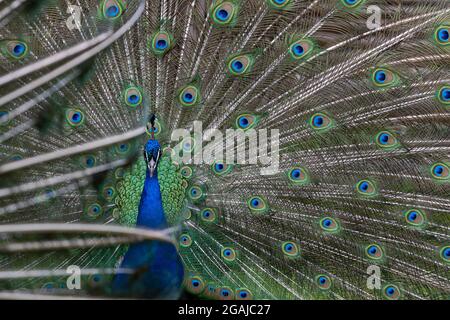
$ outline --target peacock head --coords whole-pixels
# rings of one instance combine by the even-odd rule
[[[151,139],[147,141],[147,142],[144,149],[144,155],[147,165],[149,172],[150,177],[153,177],[161,155],[161,149],[158,141],[156,140]]]

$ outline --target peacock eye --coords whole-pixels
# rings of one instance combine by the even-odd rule
[[[202,221],[209,222],[215,222],[217,218],[217,213],[216,209],[212,208],[204,208],[200,213],[200,214]]]
[[[269,208],[269,207],[265,199],[264,199],[260,196],[252,196],[247,200],[247,204],[249,208],[252,213],[263,214],[268,212]]]
[[[115,200],[114,199],[116,195],[116,189],[112,186],[105,186],[102,191],[102,195],[105,200],[109,202],[113,200]]]
[[[150,43],[150,47],[153,53],[157,56],[162,56],[165,54],[172,48],[173,44],[173,39],[172,35],[167,32],[163,31],[159,31],[152,36]]]
[[[297,60],[300,59],[304,58],[313,50],[314,46],[314,45],[310,40],[306,40],[304,39],[295,42],[290,45],[290,49],[289,50],[292,57]]]
[[[6,56],[17,60],[25,58],[29,52],[27,42],[17,40],[7,41],[3,48],[3,51]]]
[[[374,183],[369,180],[362,180],[357,183],[356,188],[357,192],[363,195],[367,196],[371,196],[376,194],[376,189]]]
[[[292,1],[293,0],[267,0],[269,6],[275,9],[283,9],[289,5]]]
[[[290,181],[294,184],[299,185],[303,185],[309,182],[309,175],[306,169],[302,167],[293,167],[295,168],[290,169],[287,174]]]
[[[236,290],[236,296],[235,296],[237,300],[251,300],[253,298],[252,294],[248,289],[242,288]]]
[[[190,275],[192,276],[187,277],[185,281],[186,287],[186,289],[190,292],[194,294],[198,294],[202,292],[205,288],[205,284],[203,280],[200,276],[194,276]]]
[[[79,161],[80,165],[84,168],[90,168],[94,167],[97,161],[95,156],[93,155],[88,154],[88,155],[81,156]]]
[[[450,86],[447,85],[442,87],[437,91],[437,97],[440,102],[445,105],[450,105]]]
[[[253,57],[249,54],[246,54],[242,55],[236,56],[230,59],[228,63],[228,69],[230,74],[236,76],[244,75],[244,74],[248,73],[253,65],[254,61]]]
[[[84,210],[84,212],[88,218],[93,219],[97,218],[98,217],[102,214],[103,210],[101,206],[99,204],[95,203],[94,203],[90,205]]]
[[[103,16],[104,17],[108,19],[114,19],[118,18],[122,15],[123,11],[125,8],[125,6],[122,0],[104,0],[102,3],[101,7]]]
[[[316,113],[315,115],[314,113],[310,119],[310,124],[313,129],[317,131],[325,131],[331,128],[333,124],[333,122],[331,118],[327,115],[323,113]]]
[[[438,27],[435,32],[435,38],[438,44],[441,45],[446,46],[449,44],[450,34],[449,30],[449,26],[445,25]]]
[[[183,166],[180,170],[180,175],[181,173],[182,177],[188,179],[192,177],[193,171],[191,167],[187,166]]]
[[[400,298],[400,291],[397,286],[393,285],[388,285],[383,289],[383,293],[386,298],[390,300],[396,300]]]
[[[236,253],[234,249],[233,248],[225,247],[227,248],[223,248],[221,252],[221,255],[224,260],[224,261],[229,262],[233,262],[236,258]]]
[[[334,218],[328,217],[327,217],[320,220],[320,225],[323,230],[327,232],[333,232],[338,230],[339,226],[337,222]]]
[[[416,209],[411,209],[407,211],[406,211],[404,216],[407,223],[413,226],[422,226],[425,222],[425,217],[424,213],[420,210]]]
[[[236,119],[235,124],[236,128],[241,129],[245,131],[255,127],[258,124],[259,120],[259,116],[258,116],[254,114],[244,113],[246,114],[240,114]]]
[[[348,7],[353,8],[357,6],[362,3],[363,0],[341,0],[341,1],[344,5],[344,6]]]
[[[432,177],[438,180],[448,180],[449,178],[449,173],[450,171],[448,165],[444,163],[437,163],[433,165],[432,164],[431,171]]]
[[[450,262],[450,247],[448,246],[443,247],[440,251],[440,255],[443,260],[447,262]]]
[[[234,23],[237,13],[237,5],[234,3],[230,1],[226,1],[212,8],[212,18],[213,22],[217,25],[230,25],[233,21]]]
[[[332,283],[330,277],[326,275],[318,275],[316,278],[316,282],[319,288],[323,290],[326,290],[330,288]]]
[[[380,246],[376,244],[372,244],[366,247],[366,254],[369,258],[379,260],[377,259],[381,259],[383,256],[383,252]]]
[[[398,146],[398,141],[396,137],[391,133],[387,131],[381,131],[376,135],[375,139],[378,146],[383,149],[392,149]]]
[[[128,88],[124,91],[124,96],[125,102],[128,106],[133,107],[133,108],[139,106],[142,102],[142,94],[139,88],[133,86]]]
[[[232,169],[233,166],[227,164],[222,161],[215,161],[212,166],[212,170],[216,175],[221,176],[228,174]]]
[[[385,68],[376,68],[372,73],[372,81],[374,85],[381,88],[395,85],[398,81],[398,77],[397,74],[390,70]]]
[[[83,124],[84,122],[84,118],[85,118],[84,114],[81,110],[75,109],[68,109],[66,112],[66,120],[68,124],[72,127],[77,127]]]
[[[196,87],[192,85],[188,85],[180,91],[178,100],[182,106],[189,107],[196,105],[197,105],[200,99],[199,89]]]
[[[181,235],[180,234],[179,241],[180,246],[186,248],[191,246],[192,244],[192,238],[187,234],[185,233]]]
[[[230,288],[226,287],[224,287],[219,289],[219,299],[222,300],[232,300],[234,297],[233,292]]]
[[[115,146],[115,148],[116,152],[119,154],[126,154],[130,149],[130,144],[126,143],[122,143]]]
[[[294,258],[299,256],[300,254],[300,252],[297,244],[289,241],[290,242],[286,242],[282,243],[282,251],[287,257]]]

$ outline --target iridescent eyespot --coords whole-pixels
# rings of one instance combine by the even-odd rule
[[[431,167],[431,174],[433,178],[443,181],[444,180],[448,180],[449,178],[449,169],[448,165],[442,162],[438,162],[440,163],[433,164]]]
[[[398,81],[398,77],[395,73],[388,69],[384,68],[377,68],[373,70],[372,75],[372,81],[376,87],[386,87],[395,85]]]
[[[240,288],[236,290],[235,299],[238,300],[252,300],[253,298],[253,296],[251,292],[247,289],[243,288]]]
[[[52,282],[48,282],[41,286],[42,291],[50,292],[54,290],[54,289],[58,287],[56,283]]]
[[[232,290],[228,287],[222,287],[217,289],[218,291],[218,298],[221,300],[230,300],[234,299],[234,294]]]
[[[397,286],[393,285],[388,285],[383,288],[383,293],[386,298],[390,300],[396,300],[400,298],[400,291]]]
[[[179,245],[184,248],[190,247],[192,244],[192,238],[188,235],[190,234],[183,233],[185,234],[181,234],[179,238]]]
[[[7,159],[12,162],[22,160],[23,158],[23,156],[19,154],[14,154],[12,155]]]
[[[90,276],[89,275],[88,281],[89,287],[92,288],[99,288],[103,287],[106,283],[108,279],[107,277],[101,274],[94,274]]]
[[[379,245],[375,244],[372,244],[366,247],[366,254],[369,258],[377,260],[381,259],[383,256],[383,251],[381,247]]]
[[[229,247],[226,247],[221,250],[221,255],[222,259],[226,262],[231,262],[235,261],[236,257],[236,253],[234,249]]]
[[[108,185],[104,187],[103,187],[102,191],[102,195],[105,200],[109,202],[113,201],[117,193],[116,194],[116,189],[112,186]]]
[[[104,18],[111,19],[116,19],[120,17],[123,13],[123,11],[125,8],[125,3],[121,0],[103,0],[101,6],[101,11]]]
[[[191,107],[196,105],[199,103],[200,99],[199,89],[193,85],[189,85],[182,89],[181,88],[178,98],[179,103],[183,106],[186,107]]]
[[[371,196],[376,195],[377,190],[373,182],[369,180],[360,180],[356,185],[356,191],[360,194],[364,195],[365,196]]]
[[[216,285],[213,283],[207,283],[206,287],[203,292],[202,295],[203,297],[211,299],[217,299],[217,290],[218,292]]]
[[[268,5],[273,8],[276,9],[283,9],[287,7],[292,1],[293,0],[267,0]]]
[[[9,40],[11,41],[6,41],[2,46],[2,51],[5,56],[9,58],[15,59],[17,60],[25,58],[28,55],[29,51],[27,43],[23,41],[15,40]]]
[[[86,208],[84,212],[85,212],[86,216],[92,219],[94,219],[98,217],[103,213],[103,209],[102,208],[99,204],[95,203],[93,203]]]
[[[161,134],[162,130],[161,123],[157,120],[159,119],[155,119],[153,128],[150,123],[147,124],[146,129],[146,133],[150,136],[152,136],[152,132],[155,138],[159,136]]]
[[[259,116],[251,114],[245,113],[246,114],[241,114],[236,118],[235,125],[236,128],[241,129],[245,131],[255,127],[259,122],[260,118]]]
[[[450,262],[450,246],[447,246],[443,247],[440,251],[440,255],[443,260],[447,262]]]
[[[398,147],[399,145],[397,138],[391,133],[387,131],[381,131],[376,135],[375,140],[377,144],[380,148],[387,149],[392,149]]]
[[[192,177],[193,173],[193,171],[191,167],[187,166],[184,166],[180,169],[180,173],[182,177],[188,179]]]
[[[188,276],[185,281],[186,285],[186,289],[191,293],[195,294],[199,294],[202,293],[205,288],[205,284],[202,278],[198,276]]]
[[[435,39],[439,45],[441,45],[445,46],[449,45],[450,31],[449,33],[450,27],[447,25],[442,25],[444,26],[439,26],[435,31],[434,35]]]
[[[192,199],[193,200],[200,200],[203,196],[203,191],[201,187],[196,185],[189,187],[188,191],[188,197]]]
[[[189,153],[193,151],[195,147],[195,140],[193,137],[187,136],[189,137],[184,138],[181,143],[183,151],[187,153]]]
[[[123,167],[119,167],[114,170],[114,176],[116,179],[120,179],[124,177],[125,171]]]
[[[301,167],[294,167],[287,172],[288,178],[289,178],[291,182],[297,185],[303,185],[308,183],[309,181],[309,174],[307,170],[305,168]]]
[[[333,120],[327,115],[323,113],[317,113],[311,116],[310,121],[309,121],[312,128],[317,131],[325,131],[331,128],[333,124]]]
[[[4,126],[8,125],[9,121],[9,113],[8,111],[0,110],[0,126]]]
[[[126,154],[130,151],[131,147],[129,143],[121,143],[115,146],[115,151],[119,154],[124,155],[122,154]]]
[[[243,54],[243,55],[236,56],[230,59],[229,58],[228,67],[228,71],[232,74],[230,75],[238,76],[243,75],[249,72],[254,63],[254,59],[251,55],[247,54]]]
[[[249,198],[248,197],[247,204],[248,207],[252,213],[263,214],[268,212],[269,208],[269,207],[265,199],[264,199],[260,196],[253,196]]]
[[[330,289],[332,283],[330,277],[326,275],[320,275],[316,276],[316,282],[318,286],[320,289],[325,290]]]
[[[85,117],[83,112],[81,110],[77,109],[67,109],[65,115],[67,123],[72,127],[77,127],[83,124],[84,122]]]
[[[222,176],[227,174],[232,171],[233,166],[227,164],[222,161],[215,161],[211,166],[213,173],[219,176]]]
[[[450,105],[450,86],[448,85],[442,86],[444,87],[439,88],[436,95],[439,101],[440,102],[445,105]]]
[[[282,247],[282,251],[287,257],[291,258],[295,258],[299,256],[300,255],[300,251],[297,244],[289,241],[290,242],[283,242],[281,246]]]
[[[192,211],[188,208],[185,208],[182,213],[182,217],[184,220],[188,220],[191,219],[192,215]]]
[[[80,165],[84,168],[91,168],[95,166],[96,162],[96,157],[92,155],[85,155],[80,157]]]
[[[217,212],[215,208],[213,208],[207,207],[209,208],[204,208],[200,213],[200,217],[202,221],[212,223],[210,222],[215,222],[217,219]]]
[[[314,43],[309,40],[303,39],[295,42],[290,45],[289,50],[290,55],[296,60],[298,60],[306,57],[310,54],[314,47]]]
[[[341,3],[345,6],[350,8],[354,8],[360,5],[364,0],[341,0]]]
[[[229,25],[233,23],[236,19],[238,7],[236,2],[234,1],[226,1],[219,4],[212,8],[212,22],[218,25]]]
[[[405,219],[407,223],[413,226],[422,226],[425,222],[425,217],[424,213],[420,210],[416,209],[411,209],[407,211],[406,211],[404,215]]]
[[[124,91],[124,100],[126,104],[127,105],[134,108],[135,107],[139,106],[142,102],[143,98],[142,94],[139,88],[133,86],[128,88]]]
[[[325,217],[320,220],[320,226],[324,231],[329,232],[334,232],[338,230],[339,229],[339,225],[335,219],[330,217]]]
[[[157,56],[162,56],[168,52],[173,46],[173,39],[172,35],[167,32],[163,31],[158,31],[160,32],[155,33],[152,37],[149,45],[153,53]]]

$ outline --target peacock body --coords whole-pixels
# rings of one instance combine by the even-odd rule
[[[450,225],[450,56],[449,47],[450,5],[448,0],[167,0],[156,1],[132,0],[23,1],[13,0],[0,3],[0,222],[0,295],[7,297],[71,296],[177,298],[184,290],[203,299],[449,299]],[[179,154],[204,155],[203,143],[210,142],[218,152],[227,146],[212,138],[216,129],[224,134],[229,128],[246,136],[247,142],[231,144],[232,152],[252,155],[254,143],[261,142],[261,132],[271,132],[270,152],[280,151],[276,170],[263,171],[269,165],[260,149],[246,164],[212,157],[210,161],[180,160]],[[81,270],[81,286],[69,289],[66,268],[76,266]],[[180,140],[172,139],[181,128],[187,135]],[[202,123],[204,135],[197,133],[195,121]]]

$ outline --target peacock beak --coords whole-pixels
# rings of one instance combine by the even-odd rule
[[[148,163],[148,165],[150,177],[153,177],[153,175],[155,171],[157,163],[153,158],[153,156]]]

